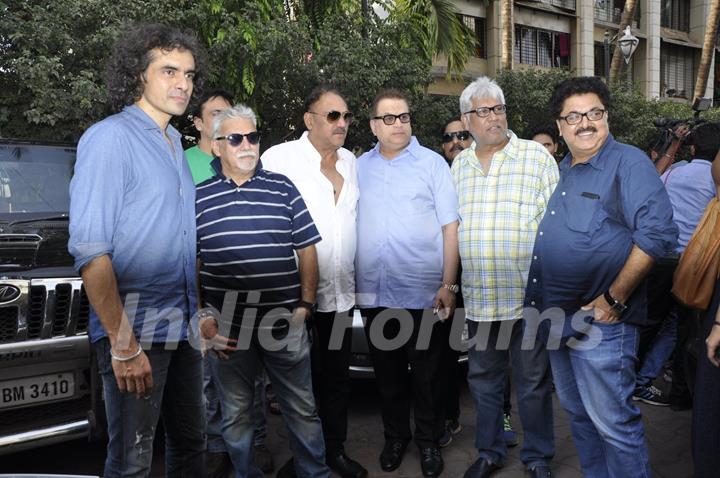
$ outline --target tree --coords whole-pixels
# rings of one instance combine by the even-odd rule
[[[501,66],[503,70],[512,70],[513,66],[513,45],[514,23],[514,4],[513,0],[501,0],[502,21],[501,58]]]
[[[396,0],[392,11],[394,19],[401,22],[408,22],[413,41],[420,45],[426,61],[431,62],[437,54],[443,54],[447,59],[447,68],[448,76],[454,73],[458,74],[462,73],[470,55],[476,45],[475,35],[460,19],[455,5],[449,0]]]
[[[620,48],[620,44],[617,40],[610,67],[609,74],[608,83],[613,83],[617,81],[624,58]],[[626,0],[619,26],[618,32],[623,32],[631,23],[635,15],[636,0]]]
[[[720,0],[711,0],[710,7],[704,37],[703,48],[696,81],[694,93],[694,98],[700,98],[704,96],[706,90],[710,67],[715,49],[718,24],[718,20],[720,16]]]

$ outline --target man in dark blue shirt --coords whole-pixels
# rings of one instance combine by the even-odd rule
[[[237,105],[220,113],[214,120],[212,149],[217,158],[212,162],[216,175],[197,186],[196,212],[201,302],[223,314],[201,315],[200,326],[203,338],[210,341],[217,357],[211,356],[210,365],[219,390],[223,417],[222,434],[237,475],[243,477],[263,477],[262,473],[251,463],[254,385],[260,363],[264,367],[276,391],[290,436],[298,476],[329,477],[321,424],[316,408],[312,390],[309,340],[305,322],[315,310],[318,268],[315,244],[321,239],[303,199],[294,185],[287,177],[258,168],[260,136],[253,111],[244,105]]]
[[[526,292],[525,307],[560,316],[562,327],[551,327],[548,349],[558,397],[570,417],[583,475],[596,477],[611,476],[650,477],[650,469],[640,412],[630,399],[634,390],[638,327],[646,318],[646,295],[644,277],[655,262],[676,246],[678,231],[672,220],[672,209],[666,192],[649,158],[637,148],[616,142],[609,132],[607,112],[611,102],[609,90],[599,78],[571,78],[557,85],[549,107],[570,151],[560,165],[560,179],[538,230]]]

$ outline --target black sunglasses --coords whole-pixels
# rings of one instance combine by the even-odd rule
[[[261,138],[261,133],[257,131],[245,134],[235,133],[225,136],[216,137],[215,140],[227,140],[229,145],[233,147],[238,147],[243,141],[245,137],[251,145],[255,145],[259,143]]]
[[[457,131],[459,132],[444,133],[442,137],[443,143],[448,143],[453,141],[453,138],[457,138],[459,142],[460,141],[464,141],[468,139],[470,135],[468,131]]]
[[[314,115],[322,116],[326,116],[325,117],[328,123],[334,123],[338,121],[342,117],[346,123],[351,123],[354,118],[354,114],[348,111],[342,112],[333,110],[324,114],[310,111],[307,112]]]

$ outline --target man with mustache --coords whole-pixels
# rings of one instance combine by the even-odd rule
[[[196,312],[194,187],[188,166],[184,160],[180,133],[170,125],[171,118],[184,114],[194,90],[202,86],[204,70],[203,52],[195,37],[163,25],[139,25],[120,35],[106,66],[106,81],[110,102],[116,113],[88,128],[79,142],[74,174],[70,187],[70,239],[68,245],[92,306],[89,335],[102,380],[109,438],[103,477],[145,477],[151,474],[153,438],[161,415],[166,433],[166,476],[204,476],[205,427],[202,390],[202,356],[188,341],[188,320]]]
[[[264,475],[250,462],[254,428],[252,411],[256,378],[261,364],[272,382],[282,409],[295,459],[294,464],[299,476],[329,477],[320,420],[317,414],[312,390],[309,340],[305,322],[314,309],[318,272],[315,244],[321,239],[303,199],[294,184],[284,176],[258,168],[260,134],[257,130],[255,113],[245,105],[237,105],[218,114],[214,121],[212,149],[216,159],[211,163],[217,174],[197,186],[196,214],[201,300],[214,311],[201,316],[200,327],[202,336],[213,348],[210,364],[220,395],[223,425],[222,435],[238,477],[260,477]]]
[[[655,261],[663,258],[677,246],[678,228],[673,222],[671,202],[651,161],[641,150],[615,141],[609,130],[610,90],[598,77],[580,77],[563,81],[554,88],[549,108],[570,151],[560,164],[560,180],[538,228],[527,285],[525,304],[544,311],[552,308],[563,311],[564,328],[550,331],[556,346],[548,351],[558,399],[569,415],[583,475],[595,477],[620,476],[649,477],[651,473],[640,412],[632,400],[636,382],[636,357],[640,329],[646,319],[646,297],[645,277]]]
[[[317,297],[317,310],[312,320],[317,340],[313,345],[313,383],[326,445],[327,464],[343,478],[363,478],[368,475],[364,467],[346,455],[344,446],[347,436],[347,410],[350,390],[349,367],[351,351],[351,328],[355,295],[354,263],[356,248],[356,228],[358,193],[356,159],[353,153],[342,147],[353,118],[341,93],[331,85],[320,85],[312,90],[306,99],[304,121],[307,130],[300,139],[273,146],[262,155],[262,164],[265,169],[286,175],[298,188],[323,239],[316,246],[318,256],[319,274]],[[333,332],[343,340],[331,346]]]
[[[508,128],[504,95],[500,87],[487,77],[479,77],[464,90],[460,98],[461,119],[475,140],[475,147],[466,149],[455,158],[451,172],[458,194],[460,215],[459,246],[463,270],[462,283],[468,329],[470,338],[468,382],[477,410],[476,446],[480,456],[465,474],[465,478],[486,478],[502,466],[508,453],[504,435],[503,397],[509,368],[511,369],[524,436],[520,458],[532,478],[551,477],[550,462],[554,455],[552,404],[547,354],[543,343],[538,340],[525,342],[524,292],[534,239],[534,235],[558,179],[556,162],[540,144],[519,138]]]
[[[454,117],[444,126],[442,137],[442,145],[443,155],[450,166],[451,165],[455,157],[464,149],[470,146],[472,139],[469,132],[464,127],[459,117]]]

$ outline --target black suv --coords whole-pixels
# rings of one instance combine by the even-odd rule
[[[75,160],[75,146],[0,139],[0,424],[0,455],[28,448],[80,437],[100,437],[104,428],[104,412],[101,407],[101,387],[91,359],[87,333],[89,314],[89,304],[80,279],[72,267],[73,261],[67,250],[68,235],[69,186]]]

